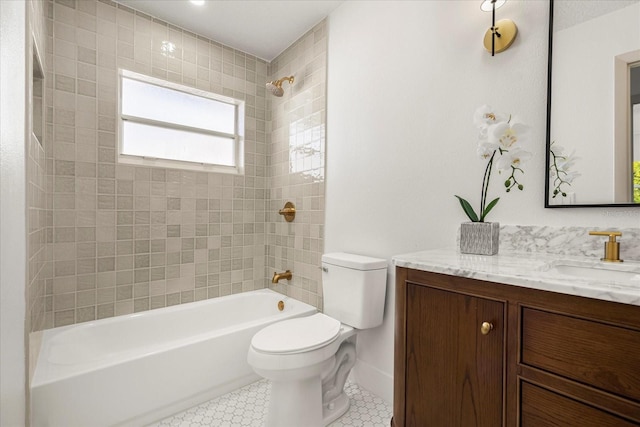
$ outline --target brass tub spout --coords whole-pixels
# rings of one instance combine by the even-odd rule
[[[278,280],[284,279],[291,280],[292,276],[292,272],[290,270],[286,270],[284,273],[280,273],[274,272],[274,274],[272,278],[272,283],[276,284],[280,281]]]

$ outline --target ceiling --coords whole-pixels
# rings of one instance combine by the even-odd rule
[[[345,0],[288,0],[206,0],[203,5],[198,6],[187,0],[117,0],[117,2],[231,47],[253,55],[270,62],[343,2]]]

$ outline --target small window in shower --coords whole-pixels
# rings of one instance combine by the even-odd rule
[[[132,164],[240,174],[243,170],[243,148],[244,102],[201,90],[120,69],[119,100],[119,162]]]

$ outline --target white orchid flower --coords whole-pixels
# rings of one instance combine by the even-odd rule
[[[492,107],[488,105],[482,105],[474,112],[473,121],[477,128],[484,128],[495,122],[495,116]]]
[[[498,148],[498,144],[492,143],[486,141],[479,141],[477,148],[477,154],[481,159],[488,160]]]
[[[575,164],[576,160],[580,159],[575,154],[575,150],[573,150],[571,154],[567,156],[558,157],[557,153],[556,158],[557,168],[561,171],[569,171]]]
[[[519,142],[522,143],[527,139],[529,132],[529,127],[520,123],[511,124],[507,122],[499,122],[489,127],[488,132],[488,141],[499,144],[500,148],[504,150],[508,150],[515,144]]]
[[[562,177],[563,181],[569,184],[570,184],[577,178],[581,176],[581,174],[575,171],[572,171],[568,172]]]
[[[575,154],[575,149],[568,155],[564,155],[565,149],[554,141],[551,144],[550,153],[552,157],[549,168],[550,177],[553,177],[553,198],[559,196],[566,197],[567,195],[564,185],[570,185],[577,178],[581,176],[581,174],[575,171],[569,170],[574,167],[575,163],[579,158]]]
[[[517,148],[510,151],[503,152],[501,156],[498,160],[496,166],[500,170],[507,170],[511,168],[511,167],[515,168],[520,169],[523,164],[532,157],[531,153],[527,151],[522,149]]]
[[[504,189],[508,194],[514,187],[521,191],[525,188],[518,180],[518,175],[524,173],[520,166],[533,155],[513,144],[525,141],[530,129],[526,125],[519,123],[509,115],[495,112],[492,107],[483,104],[475,112],[473,117],[474,123],[478,130],[478,135],[476,151],[479,157],[487,163],[482,181],[480,208],[477,213],[468,201],[457,195],[455,196],[459,201],[464,212],[472,222],[484,222],[487,215],[493,209],[500,199],[499,197],[495,198],[487,203],[487,191],[490,184],[491,172],[495,161],[499,170],[510,170],[510,175],[504,180]]]
[[[475,125],[482,131],[487,129],[491,125],[495,124],[497,122],[508,121],[508,117],[503,113],[499,113],[494,111],[492,107],[488,105],[482,105],[475,111],[473,120]]]

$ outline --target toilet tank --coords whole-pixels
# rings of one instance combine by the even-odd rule
[[[387,260],[346,253],[331,253],[322,255],[323,313],[357,329],[373,328],[380,325],[383,319],[386,288],[387,268]]]

